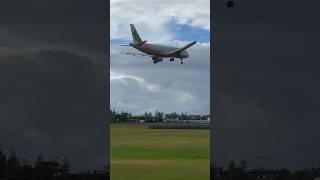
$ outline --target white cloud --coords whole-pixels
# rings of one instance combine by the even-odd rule
[[[110,33],[111,39],[124,39],[131,40],[131,36],[129,24],[135,24],[136,27],[143,39],[161,42],[167,41],[175,39],[175,35],[168,26],[168,23],[173,21],[178,24],[185,25],[189,25],[198,28],[204,29],[210,31],[210,0],[177,0],[173,1],[165,0],[139,0],[135,1],[129,0],[111,0],[110,19],[111,35]]]
[[[199,114],[205,114],[209,113],[210,106],[209,93],[210,95],[209,75],[210,71],[209,67],[210,61],[210,43],[198,43],[188,50],[190,56],[182,66],[179,61],[172,62],[165,60],[157,64],[153,64],[152,60],[148,57],[121,55],[120,51],[141,53],[130,47],[122,47],[111,45],[110,50],[111,61],[110,86],[110,100],[111,108],[118,110],[126,110],[138,114],[145,112],[147,110],[153,111],[158,110],[166,112],[185,112]],[[136,27],[143,39],[163,44],[179,47],[183,46],[190,42],[178,40],[177,41],[173,30],[167,25],[173,21],[178,24],[188,25],[210,31],[210,15],[209,0],[180,0],[176,1],[162,0],[161,2],[153,0],[141,0],[137,1],[121,0],[111,0],[111,39],[123,39],[132,40],[129,24],[134,23]]]
[[[135,52],[134,48],[128,47],[122,47],[111,45],[110,51],[111,61],[110,86],[110,100],[111,108],[118,110],[127,110],[137,114],[142,113],[148,110],[152,111],[159,110],[166,112],[185,112],[199,114],[205,114],[209,113],[210,105],[210,86],[209,81],[210,65],[210,46],[199,44],[187,50],[191,56],[185,60],[185,62],[182,66],[179,61],[171,62],[167,60],[154,65],[150,57],[131,56],[127,55],[121,55],[120,51]]]
[[[129,80],[133,80],[138,82],[141,88],[145,89],[151,92],[158,92],[160,87],[159,86],[159,85],[154,84],[146,82],[144,79],[133,75],[129,75],[116,73],[115,72],[111,70],[110,75],[110,81],[113,82],[117,81],[121,81],[121,83],[126,83],[128,79]]]
[[[116,77],[111,76],[111,107],[120,110],[126,110],[137,114],[141,114],[147,110],[153,111],[158,110],[169,112],[173,111],[184,112],[193,112],[184,104],[188,104],[192,105],[195,101],[194,97],[187,89],[183,90],[184,89],[165,87],[165,84],[157,85],[149,82],[145,79],[131,75],[122,74]]]

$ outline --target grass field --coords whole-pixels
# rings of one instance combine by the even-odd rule
[[[210,153],[209,144],[210,134],[209,130],[179,129],[148,129],[146,125],[111,125],[111,171],[110,169],[111,180],[181,180],[193,180],[198,179],[205,180],[209,180],[209,165]]]

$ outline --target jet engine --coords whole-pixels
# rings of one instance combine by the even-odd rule
[[[161,57],[152,57],[152,59],[154,62],[155,63],[163,61],[163,58]]]

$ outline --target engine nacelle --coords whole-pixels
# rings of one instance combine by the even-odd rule
[[[162,57],[152,57],[152,59],[156,64],[156,62],[160,62],[164,60],[163,59]]]
[[[185,51],[180,51],[182,52],[177,52],[176,54],[177,58],[185,58],[189,57],[189,54]]]

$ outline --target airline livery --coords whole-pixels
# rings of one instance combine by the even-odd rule
[[[123,46],[130,46],[144,53],[145,54],[132,53],[126,52],[122,52],[122,54],[127,54],[135,56],[135,55],[148,56],[152,57],[154,64],[163,61],[163,58],[170,58],[170,61],[174,61],[174,58],[178,58],[181,60],[181,64],[183,64],[183,59],[188,58],[189,56],[188,52],[185,50],[197,43],[195,41],[183,47],[179,48],[161,45],[147,43],[147,41],[142,41],[138,33],[133,24],[130,24],[133,39],[133,43],[131,43],[128,45],[120,45]]]

